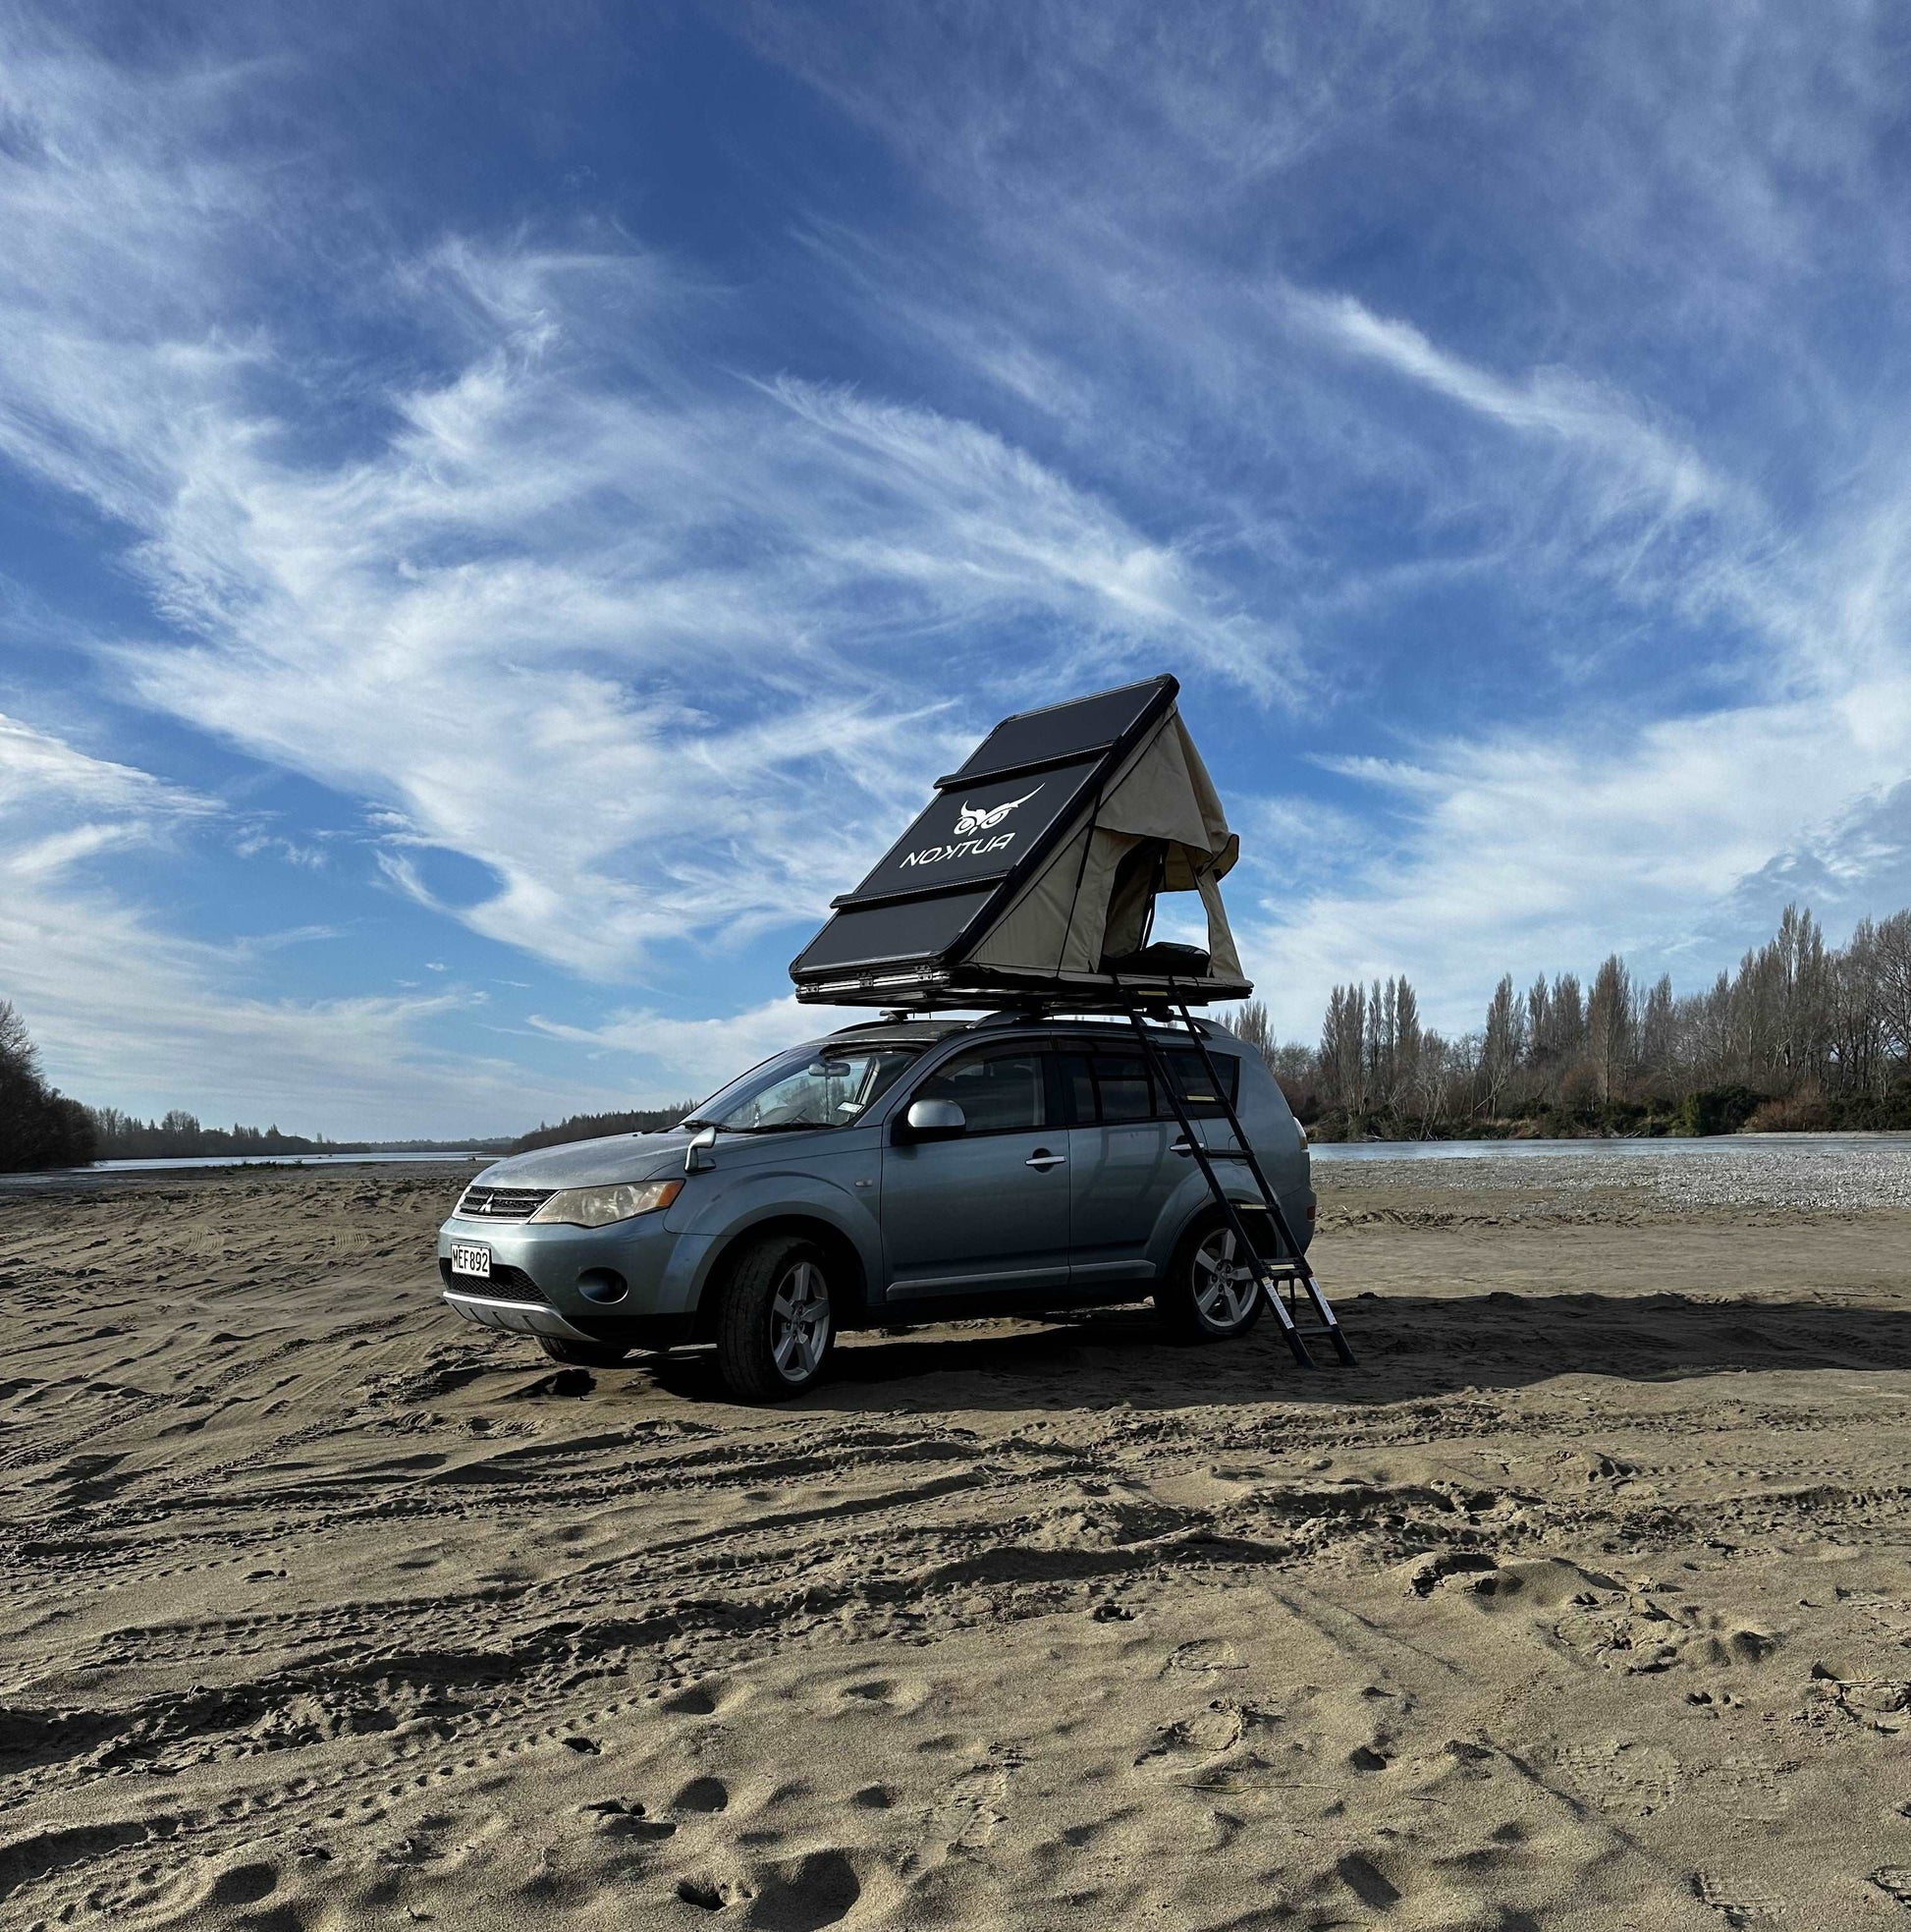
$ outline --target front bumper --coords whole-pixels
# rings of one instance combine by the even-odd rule
[[[560,1224],[510,1223],[453,1215],[439,1230],[438,1252],[444,1299],[463,1319],[503,1332],[646,1348],[671,1346],[688,1336],[696,1306],[697,1265],[711,1245],[707,1239],[670,1231],[661,1212],[592,1231]],[[459,1243],[480,1244],[491,1252],[491,1274],[485,1276],[458,1274],[451,1267],[451,1251]]]
[[[482,1326],[509,1332],[585,1342],[599,1340],[573,1325],[558,1310],[546,1303],[498,1298],[463,1290],[445,1290],[441,1298],[462,1317]]]

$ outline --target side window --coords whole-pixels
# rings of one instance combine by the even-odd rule
[[[1166,1057],[1178,1094],[1189,1114],[1197,1118],[1222,1116],[1223,1106],[1199,1053],[1190,1049],[1168,1050]],[[1223,1083],[1228,1104],[1237,1103],[1240,1066],[1238,1056],[1211,1050],[1211,1057]]]
[[[1099,1119],[1105,1124],[1145,1121],[1153,1117],[1152,1092],[1146,1064],[1139,1051],[1095,1053],[1091,1063],[1099,1103]]]
[[[1036,1129],[1046,1124],[1043,1055],[1038,1051],[998,1053],[977,1052],[961,1055],[932,1075],[915,1092],[913,1099],[947,1099],[961,1107],[970,1134]]]
[[[1086,1126],[1095,1124],[1098,1118],[1094,1081],[1088,1055],[1084,1052],[1065,1052],[1057,1056],[1064,1089],[1067,1095],[1070,1108],[1069,1118],[1076,1124]]]

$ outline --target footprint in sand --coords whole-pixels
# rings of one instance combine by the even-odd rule
[[[1735,1928],[1748,1927],[1780,1919],[1785,1913],[1784,1902],[1748,1883],[1701,1870],[1694,1874],[1692,1882],[1693,1894],[1704,1904],[1720,1914],[1726,1925]]]
[[[215,1879],[205,1902],[210,1905],[225,1906],[254,1904],[270,1895],[278,1886],[278,1872],[271,1865],[258,1861],[249,1861],[224,1870]]]
[[[1195,1765],[1225,1754],[1240,1742],[1246,1724],[1241,1707],[1219,1699],[1205,1710],[1172,1724],[1159,1734],[1157,1741],[1134,1760],[1135,1767],[1148,1775],[1178,1777]]]
[[[1902,1906],[1911,1908],[1911,1868],[1899,1867],[1882,1867],[1868,1874],[1870,1883],[1883,1891]]]
[[[715,1714],[718,1708],[718,1688],[704,1684],[694,1684],[661,1698],[661,1708],[672,1715],[706,1716]]]
[[[1350,1853],[1340,1858],[1335,1867],[1336,1875],[1369,1909],[1388,1910],[1399,1903],[1403,1895],[1384,1874],[1372,1860],[1360,1853]]]
[[[743,1924],[769,1932],[816,1932],[846,1917],[861,1898],[862,1887],[854,1866],[844,1852],[830,1849],[766,1868],[759,1876],[756,1894],[743,1917]]]
[[[1162,1676],[1180,1674],[1202,1676],[1236,1672],[1245,1669],[1233,1644],[1222,1638],[1203,1638],[1184,1643],[1172,1652],[1163,1667]]]
[[[862,1897],[861,1882],[850,1859],[841,1850],[828,1849],[758,1868],[749,1879],[718,1879],[707,1874],[682,1877],[675,1887],[676,1897],[683,1903],[713,1914],[741,1906],[737,1923],[766,1932],[816,1932],[846,1917]]]
[[[978,1849],[993,1838],[1008,1818],[1006,1804],[1010,1778],[1019,1765],[1016,1759],[975,1765],[960,1774],[927,1814],[920,1863],[933,1867],[954,1851]]]
[[[1685,1769],[1671,1753],[1660,1746],[1628,1739],[1614,1739],[1593,1743],[1568,1745],[1557,1752],[1556,1761],[1569,1778],[1607,1815],[1648,1816],[1671,1803],[1685,1781]]]

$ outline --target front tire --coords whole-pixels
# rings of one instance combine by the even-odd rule
[[[596,1368],[610,1368],[623,1364],[628,1352],[628,1349],[614,1344],[573,1340],[567,1338],[540,1335],[537,1339],[542,1350],[550,1359],[567,1365]]]
[[[814,1243],[796,1237],[773,1236],[753,1243],[738,1257],[726,1286],[717,1323],[717,1357],[720,1376],[728,1392],[739,1402],[761,1403],[798,1394],[814,1385],[821,1375],[836,1338],[825,1257]]]
[[[1264,1297],[1238,1239],[1229,1223],[1218,1213],[1202,1222],[1184,1242],[1167,1282],[1154,1297],[1160,1314],[1173,1331],[1185,1339],[1204,1342],[1229,1340],[1245,1335],[1261,1317]]]

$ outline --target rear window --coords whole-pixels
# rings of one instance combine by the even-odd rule
[[[1140,1049],[1116,1049],[1096,1052],[1065,1051],[1060,1056],[1065,1082],[1070,1093],[1075,1121],[1080,1124],[1120,1124],[1174,1117],[1166,1095],[1158,1092]],[[1185,1111],[1193,1118],[1219,1117],[1224,1110],[1198,1052],[1191,1049],[1168,1050],[1164,1054]],[[1229,1105],[1238,1099],[1239,1064],[1238,1057],[1214,1051],[1213,1058]]]
[[[1221,1116],[1224,1109],[1199,1052],[1189,1049],[1170,1051],[1166,1056],[1179,1095],[1188,1112],[1195,1117]],[[1232,1105],[1238,1101],[1240,1066],[1239,1057],[1211,1050],[1210,1057],[1222,1082],[1228,1104]]]

